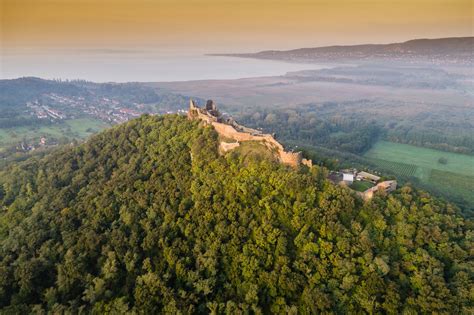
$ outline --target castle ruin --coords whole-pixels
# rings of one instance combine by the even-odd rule
[[[365,200],[369,200],[373,198],[374,194],[378,191],[383,191],[388,194],[396,190],[397,186],[397,181],[395,180],[389,180],[387,181],[383,181],[372,187],[363,192],[358,192],[359,195]]]
[[[283,146],[270,134],[265,134],[260,131],[240,125],[230,117],[221,114],[212,100],[208,100],[204,108],[198,107],[194,101],[190,99],[190,104],[188,112],[188,118],[192,120],[199,120],[203,122],[207,125],[212,125],[221,138],[219,147],[221,152],[226,152],[239,147],[241,142],[250,141],[258,141],[262,143],[271,150],[274,150],[279,161],[284,164],[289,165],[296,168],[301,165],[312,166],[312,161],[307,159],[303,158],[301,152],[289,152],[285,151]],[[234,140],[231,142],[228,140]]]

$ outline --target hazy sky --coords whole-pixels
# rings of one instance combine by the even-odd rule
[[[430,38],[473,35],[473,0],[465,0],[318,0],[159,0],[0,0],[1,44],[4,52],[9,50],[70,49],[149,49],[190,50],[208,52],[255,51],[265,49],[285,49],[336,44],[381,43],[400,41],[416,38]]]

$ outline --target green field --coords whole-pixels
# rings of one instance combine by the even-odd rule
[[[355,190],[361,192],[363,192],[370,188],[374,186],[371,182],[365,181],[354,181],[352,185],[350,187]]]
[[[438,187],[442,187],[447,193],[452,194],[458,194],[464,197],[469,203],[474,204],[474,176],[466,176],[449,172],[440,171],[436,170],[432,170],[430,178],[430,182],[434,185]]]
[[[404,144],[395,143],[384,141],[379,141],[364,155],[369,158],[414,165],[420,168],[424,168],[433,169],[471,176],[474,176],[474,156],[441,151]],[[442,164],[437,161],[443,157],[447,159],[447,164]]]
[[[59,138],[66,137],[72,139],[80,139],[85,138],[107,127],[109,125],[97,119],[76,119],[74,120],[68,120],[58,123],[50,125],[40,126],[19,127],[0,129],[0,153],[5,147],[13,146],[19,143],[23,140],[39,139],[40,137],[53,138]]]
[[[87,137],[104,129],[110,126],[102,121],[93,119],[76,119],[72,120],[68,120],[65,122],[70,128],[71,134],[75,137],[83,138]]]
[[[395,143],[384,141],[378,141],[364,156],[367,158],[381,169],[399,176],[410,177],[416,177],[423,183],[433,187],[439,191],[443,191],[447,194],[460,196],[474,205],[474,156],[472,156],[417,147],[410,145]],[[445,159],[446,163],[440,163],[440,158]]]
[[[390,172],[395,174],[399,174],[402,176],[408,176],[406,177],[414,176],[418,169],[418,167],[414,164],[410,164],[398,162],[384,160],[382,159],[370,158],[370,160],[383,170],[386,170]]]

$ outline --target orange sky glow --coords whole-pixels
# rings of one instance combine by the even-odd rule
[[[403,41],[415,38],[430,38],[460,36],[473,36],[473,0],[340,0],[313,0],[239,0],[154,0],[0,0],[0,32],[2,49],[83,48],[121,48],[134,49],[138,47],[153,48],[192,48],[207,51],[253,51],[265,49],[286,49],[337,44],[380,43]]]

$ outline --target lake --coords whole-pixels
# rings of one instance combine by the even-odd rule
[[[310,69],[320,69],[330,67],[316,64],[301,64],[276,61],[251,59],[231,57],[209,56],[201,54],[181,54],[170,52],[154,52],[126,50],[82,50],[73,52],[69,51],[63,52],[54,51],[38,53],[33,53],[26,51],[13,53],[3,52],[1,60],[0,73],[2,79],[8,79],[26,76],[34,76],[49,79],[82,79],[97,82],[127,82],[134,81],[145,82],[178,81],[213,79],[234,79],[263,76],[271,76],[282,75],[287,72]]]

